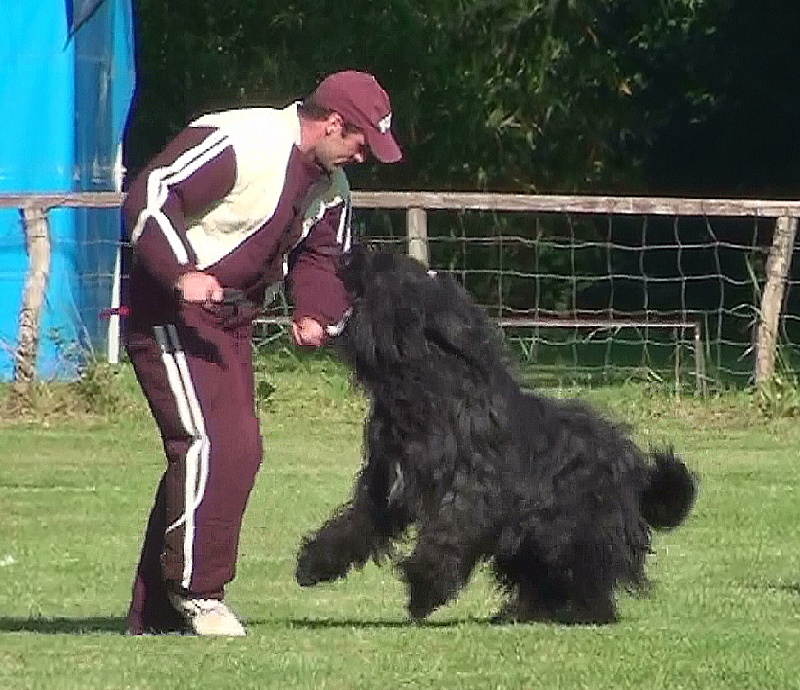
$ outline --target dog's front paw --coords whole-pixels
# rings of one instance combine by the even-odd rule
[[[345,577],[349,569],[349,564],[332,558],[321,549],[316,546],[314,542],[307,542],[301,549],[298,555],[295,573],[295,578],[300,587],[310,587],[323,582],[328,582]]]
[[[403,579],[406,583],[408,591],[408,597],[407,610],[410,617],[416,621],[420,621],[426,618],[441,605],[445,603],[446,599],[437,589],[433,581],[426,577],[410,564],[406,563],[402,570]]]
[[[425,619],[429,616],[437,609],[446,603],[447,597],[437,589],[432,581],[424,580],[420,579],[413,582],[409,582],[408,587],[409,591],[407,609],[409,616],[416,621],[421,621]]]
[[[322,581],[320,577],[311,564],[309,559],[305,559],[301,553],[296,566],[295,577],[298,584],[302,587],[310,587],[315,585]]]
[[[418,622],[427,618],[438,606],[427,597],[416,590],[412,590],[409,596],[407,607],[408,614],[411,619]]]

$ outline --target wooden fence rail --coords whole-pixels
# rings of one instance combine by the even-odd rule
[[[685,198],[500,194],[465,192],[380,192],[354,191],[353,207],[367,209],[402,210],[406,212],[408,253],[428,264],[427,210],[441,210],[588,214],[747,217],[775,219],[776,226],[759,313],[756,368],[754,372],[756,384],[761,386],[774,375],[778,324],[800,211],[800,201],[788,200],[716,199]],[[76,192],[40,194],[0,194],[0,208],[18,208],[24,225],[29,262],[19,319],[15,374],[15,383],[26,384],[34,374],[40,317],[50,260],[47,214],[51,208],[118,208],[125,196],[116,192]],[[694,323],[686,323],[694,332],[696,357],[698,352],[699,326]],[[615,327],[614,319],[609,319],[603,326]]]
[[[718,199],[657,197],[626,197],[610,196],[501,194],[466,192],[435,192],[413,191],[406,192],[354,191],[352,195],[354,206],[358,208],[387,209],[469,210],[602,214],[617,215],[680,215],[777,218],[783,216],[800,217],[800,201],[792,200]],[[40,194],[0,194],[0,208],[19,208],[30,205],[46,208],[58,207],[113,208],[121,205],[124,195],[117,192],[72,192]]]

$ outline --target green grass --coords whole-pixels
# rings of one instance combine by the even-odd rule
[[[363,401],[348,392],[337,369],[318,359],[273,361],[259,375],[271,397],[262,407],[266,457],[244,522],[238,577],[229,588],[229,601],[249,622],[249,637],[237,640],[166,637],[124,638],[124,612],[144,522],[162,463],[158,438],[142,402],[126,407],[124,416],[55,418],[4,422],[0,427],[0,689],[233,688],[589,688],[593,689],[800,688],[800,543],[796,536],[800,519],[800,431],[791,420],[764,421],[742,394],[705,401],[649,395],[646,388],[626,387],[589,393],[594,402],[630,420],[643,443],[672,440],[703,481],[697,510],[683,529],[657,536],[649,568],[656,585],[650,599],[621,598],[622,622],[606,628],[488,624],[499,602],[484,572],[478,573],[459,601],[435,614],[427,625],[409,624],[404,616],[404,594],[390,569],[371,565],[345,582],[304,591],[293,584],[293,556],[300,539],[346,496],[359,461]],[[130,386],[130,372],[124,372],[119,385]]]

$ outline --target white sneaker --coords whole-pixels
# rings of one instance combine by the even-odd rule
[[[173,606],[187,621],[196,635],[201,636],[222,636],[237,637],[246,635],[246,630],[234,613],[221,600],[209,599],[186,598],[174,593],[169,593],[169,599]]]

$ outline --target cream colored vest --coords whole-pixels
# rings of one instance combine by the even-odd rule
[[[293,146],[300,143],[300,127],[296,102],[284,109],[256,108],[227,111],[205,115],[193,122],[191,126],[214,127],[226,134],[234,148],[237,165],[236,181],[230,193],[201,216],[187,219],[187,236],[197,256],[197,269],[203,270],[231,252],[273,216],[284,186],[289,157]]]

